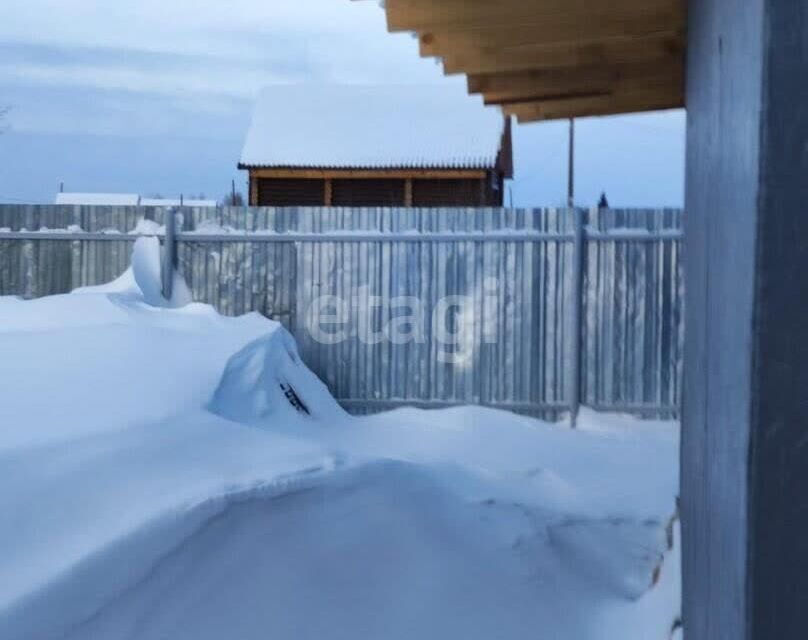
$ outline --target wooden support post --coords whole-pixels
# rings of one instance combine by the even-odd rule
[[[324,190],[324,206],[328,207],[332,206],[333,200],[333,184],[331,179],[325,179]]]
[[[413,179],[409,178],[405,180],[405,186],[404,207],[413,207]]]
[[[251,171],[249,182],[250,193],[249,198],[249,206],[259,206],[259,192],[258,188],[259,182],[259,178],[252,174]]]
[[[575,122],[574,118],[569,118],[569,125],[568,156],[568,197],[567,204],[568,208],[573,208],[575,205]]]
[[[808,14],[804,0],[691,0],[689,5],[687,167],[685,235],[687,331],[682,435],[683,619],[686,640],[744,639],[755,640],[805,638],[808,628],[808,460],[808,402],[808,216],[804,215],[808,194]]]

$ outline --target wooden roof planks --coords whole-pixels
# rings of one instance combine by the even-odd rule
[[[385,0],[389,30],[417,32],[422,56],[442,58],[446,74],[462,73],[468,76],[469,92],[482,94],[487,104],[501,105],[506,114],[516,115],[521,122],[684,107],[686,0]]]

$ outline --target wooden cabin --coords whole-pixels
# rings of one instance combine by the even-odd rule
[[[498,109],[485,107],[480,100],[470,100],[462,86],[437,87],[399,86],[297,86],[268,87],[259,97],[238,168],[249,171],[250,206],[457,207],[498,207],[504,204],[505,180],[513,177],[513,163],[510,121]]]

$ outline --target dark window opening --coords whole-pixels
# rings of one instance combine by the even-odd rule
[[[258,206],[288,207],[305,206],[318,207],[323,206],[325,202],[325,181],[318,179],[258,179]]]
[[[413,181],[413,205],[417,207],[441,207],[464,206],[468,207],[485,205],[485,185],[481,180],[473,179],[438,179],[432,180],[422,179]]]
[[[405,205],[405,181],[393,179],[334,179],[332,183],[332,206],[378,207],[399,207]]]

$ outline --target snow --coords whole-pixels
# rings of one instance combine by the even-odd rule
[[[113,284],[34,301],[0,297],[0,513],[0,626],[4,640],[51,638],[372,638],[515,638],[669,640],[680,610],[679,529],[676,520],[678,426],[585,412],[578,430],[478,407],[429,412],[410,409],[364,418],[347,417],[302,361],[288,332],[257,314],[228,319],[189,299],[178,281],[178,298],[163,300],[159,285],[159,243],[150,237],[137,240],[131,269]]]
[[[242,166],[330,168],[466,168],[493,169],[496,165],[504,130],[504,120],[499,110],[485,107],[480,98],[470,98],[462,86],[451,84],[444,86],[374,86],[306,85],[274,85],[262,91],[258,99],[241,157]]]
[[[172,297],[169,301],[162,296],[160,243],[156,237],[138,238],[133,249],[132,266],[116,280],[106,285],[80,288],[72,293],[77,294],[111,294],[113,300],[120,304],[141,303],[153,307],[186,307],[192,303],[192,296],[184,280],[175,273]]]
[[[55,205],[100,206],[129,206],[174,207],[182,206],[191,207],[214,208],[218,205],[215,200],[197,199],[185,199],[145,198],[136,194],[104,193],[79,193],[61,192],[56,195]]]
[[[138,206],[140,198],[137,194],[109,193],[77,193],[61,192],[56,195],[54,204],[59,205],[105,206]]]
[[[330,394],[324,384],[313,376],[301,363],[295,342],[286,331],[275,331],[252,343],[230,360],[209,407],[212,412],[237,422],[252,423],[263,421],[285,422],[300,412],[307,415],[328,416],[337,419],[345,417],[342,409]],[[306,389],[305,398],[300,398],[293,394],[295,389]],[[294,404],[290,403],[290,397],[294,400]]]
[[[203,199],[187,199],[151,198],[141,198],[139,206],[161,207],[177,207],[181,206],[203,208],[215,208],[219,205],[215,200]]]
[[[166,230],[164,225],[161,225],[155,221],[142,218],[137,221],[137,222],[134,228],[128,233],[131,235],[148,235],[152,236],[165,235]]]

